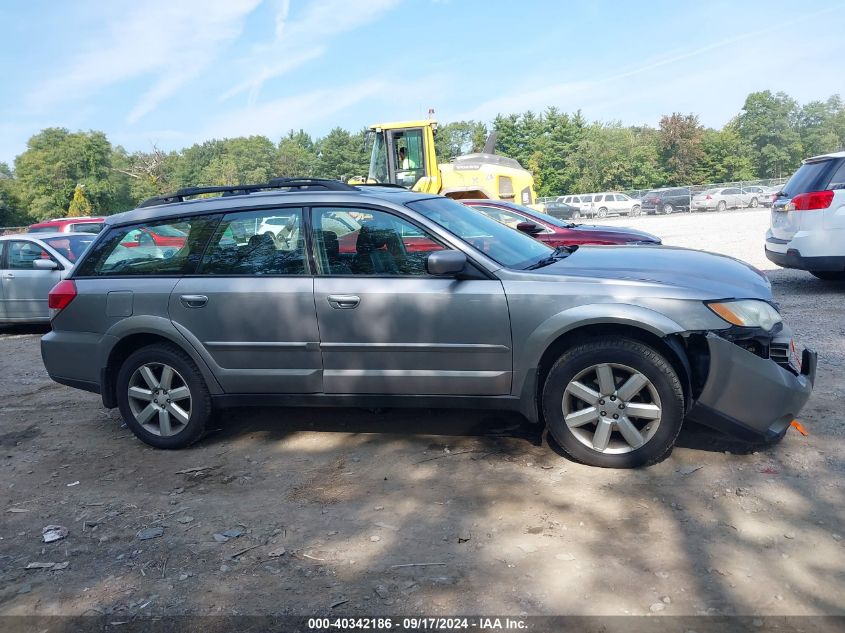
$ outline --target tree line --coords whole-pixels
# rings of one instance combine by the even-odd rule
[[[618,122],[588,122],[580,112],[567,113],[551,106],[541,113],[528,112],[497,116],[491,124],[477,121],[458,121],[439,126],[436,141],[440,163],[467,152],[481,151],[489,132],[496,132],[496,152],[516,159],[533,173],[539,196],[595,191],[645,189],[663,186],[713,183],[789,176],[805,157],[845,148],[845,106],[839,95],[802,105],[785,93],[764,91],[749,94],[740,112],[721,129],[705,128],[695,114],[674,113],[662,117],[658,126],[624,126]],[[261,182],[280,176],[310,176],[343,179],[367,174],[369,158],[365,131],[351,132],[338,127],[318,139],[301,130],[290,132],[276,142],[264,136],[214,139],[169,153],[153,147],[145,151],[127,152],[123,147],[112,145],[103,131],[73,132],[63,128],[46,128],[29,139],[26,150],[14,160],[14,167],[0,162],[0,227],[61,215],[108,214],[130,209],[147,197],[195,185],[230,185]]]

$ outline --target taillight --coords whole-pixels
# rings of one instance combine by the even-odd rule
[[[68,306],[77,295],[75,283],[71,280],[62,280],[52,288],[48,296],[48,308],[56,310],[62,310]]]
[[[791,210],[812,210],[825,209],[831,206],[834,195],[834,191],[830,190],[804,193],[794,196],[790,202]]]

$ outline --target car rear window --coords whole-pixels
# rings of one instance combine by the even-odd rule
[[[31,227],[27,229],[27,232],[32,233],[55,232],[60,231],[59,227],[54,225],[50,225],[52,226]]]
[[[845,187],[845,159],[830,159],[805,163],[799,168],[782,188],[783,195],[790,198],[803,193]]]
[[[86,222],[84,223],[78,223],[70,225],[70,231],[75,232],[81,232],[95,234],[99,233],[102,229],[104,225],[102,222]]]

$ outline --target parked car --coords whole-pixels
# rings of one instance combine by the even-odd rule
[[[184,448],[202,437],[213,408],[274,404],[299,405],[463,407],[517,410],[534,422],[543,421],[558,444],[576,460],[602,467],[632,467],[659,462],[670,450],[686,418],[752,439],[774,441],[781,437],[809,397],[815,377],[816,353],[778,354],[794,345],[791,330],[783,323],[764,274],[733,258],[684,249],[643,246],[574,246],[554,249],[448,198],[396,188],[356,187],[333,180],[280,179],[259,185],[240,185],[225,197],[184,200],[220,188],[196,188],[147,201],[138,209],[107,218],[106,227],[68,276],[51,291],[52,331],[43,337],[41,351],[49,375],[59,383],[99,393],[106,408],[118,407],[129,428],[143,441],[160,448]],[[178,224],[188,233],[184,248],[170,255],[127,257],[120,244],[131,231]],[[307,238],[286,246],[256,231],[263,218],[292,213]],[[339,211],[360,214],[355,253],[340,254],[337,236],[323,221]],[[405,235],[425,238],[430,247],[410,255]],[[253,232],[244,243],[228,236]]]
[[[604,192],[596,194],[589,194],[591,206],[590,209],[592,217],[604,218],[610,215],[639,215],[641,208],[641,201],[633,199],[625,194],[614,192]]]
[[[53,286],[67,276],[74,263],[94,240],[95,236],[87,233],[76,234],[56,232],[50,233],[41,232],[0,236],[0,324],[49,322],[48,295]]]
[[[462,199],[461,202],[501,223],[525,233],[553,247],[562,246],[591,244],[596,245],[617,245],[621,244],[660,245],[662,241],[657,236],[638,230],[621,227],[576,224],[564,221],[549,215],[515,203],[488,199],[468,200]]]
[[[580,196],[576,195],[567,195],[565,196],[560,196],[557,198],[557,202],[562,203],[575,208],[582,209],[582,204],[586,204],[587,209],[589,209],[589,203],[582,203]]]
[[[58,218],[37,223],[29,226],[27,230],[28,233],[51,233],[58,232],[67,233],[72,232],[97,233],[102,229],[104,221],[104,217],[89,217],[78,217]]]
[[[823,280],[845,280],[845,151],[808,158],[777,194],[771,212],[771,223],[766,235],[765,252],[769,260],[782,267],[805,270]]]
[[[178,249],[184,246],[187,235],[185,232],[176,226],[162,226],[158,227],[143,227],[127,235],[125,239],[121,245],[128,248],[139,247],[152,247]]]
[[[726,188],[712,188],[696,194],[693,196],[692,201],[693,210],[700,211],[724,211],[727,209],[734,209],[749,206],[751,198],[742,193],[741,188],[731,187]],[[753,196],[754,205],[752,206],[757,207],[758,198]]]
[[[689,188],[683,187],[678,188],[668,188],[658,189],[650,191],[643,196],[641,202],[641,211],[646,214],[657,213],[671,214],[677,211],[690,211],[691,193]]]
[[[544,212],[549,215],[562,220],[571,219],[579,219],[586,215],[579,206],[564,202],[560,198],[556,201],[548,202],[543,205]],[[566,196],[566,198],[573,198],[573,196]]]
[[[770,207],[772,202],[773,194],[780,189],[766,186],[754,185],[747,185],[741,189],[746,206],[753,208],[760,206]]]

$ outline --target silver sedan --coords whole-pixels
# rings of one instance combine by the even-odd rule
[[[0,324],[49,322],[48,295],[53,286],[68,275],[73,265],[95,239],[97,235],[82,233],[58,233],[19,234],[0,236]]]

